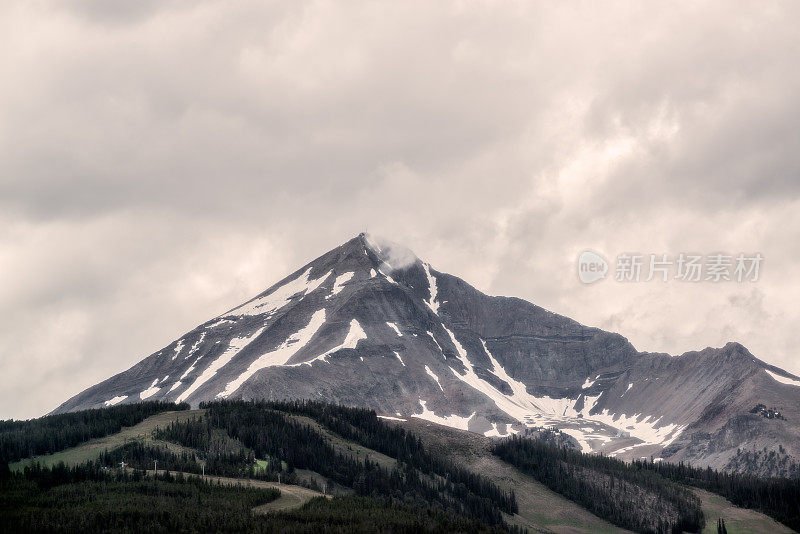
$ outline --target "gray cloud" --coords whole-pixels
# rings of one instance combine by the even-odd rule
[[[197,324],[255,294],[296,267],[365,229],[403,244],[437,268],[461,276],[486,292],[519,296],[589,324],[620,331],[643,350],[678,352],[738,339],[764,360],[800,373],[792,335],[800,316],[795,306],[800,290],[794,271],[800,259],[800,138],[796,126],[800,117],[800,39],[793,24],[800,9],[795,2],[760,5],[714,2],[671,5],[494,3],[158,2],[113,3],[78,0],[71,2],[5,2],[0,9],[0,66],[7,75],[0,87],[0,363],[0,418],[42,415],[69,396],[139,360]],[[621,252],[762,252],[767,259],[758,284],[579,284],[574,273],[575,257],[588,247],[612,257]]]

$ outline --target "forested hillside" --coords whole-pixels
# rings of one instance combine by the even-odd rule
[[[209,453],[211,459],[227,466],[233,458],[225,459],[208,449],[215,432],[221,430],[244,445],[252,454],[246,463],[251,465],[255,459],[280,459],[268,462],[256,476],[275,479],[281,471],[291,475],[296,468],[311,470],[340,485],[352,488],[358,496],[385,497],[417,505],[434,504],[445,510],[497,525],[503,523],[501,512],[516,513],[516,503],[513,493],[504,492],[488,481],[426,451],[418,439],[404,430],[384,424],[372,411],[317,403],[283,403],[224,401],[201,405],[207,412],[203,419],[173,424],[155,434],[159,438]],[[398,464],[392,469],[366,457],[362,459],[335,449],[322,434],[309,425],[294,420],[286,414],[299,414],[310,417],[340,436],[396,459]]]
[[[447,451],[448,445],[457,446],[450,437],[444,447],[430,444],[425,426],[404,427],[402,422],[388,422],[369,410],[309,401],[276,402],[216,401],[187,412],[185,405],[143,403],[1,424],[0,518],[15,531],[100,531],[114,524],[113,531],[192,531],[192,523],[206,526],[200,530],[219,530],[218,524],[230,531],[274,532],[282,525],[292,531],[418,531],[425,526],[432,531],[517,531],[508,521],[518,511],[515,491],[485,471],[476,472]],[[542,441],[516,437],[486,445],[486,456],[494,455],[603,519],[622,528],[642,533],[699,532],[707,521],[716,522],[718,517],[705,518],[692,486],[717,493],[736,504],[765,513],[795,529],[800,523],[800,492],[797,481],[731,475],[679,465],[638,461],[629,463],[559,447]],[[249,479],[262,486],[288,488],[307,493],[291,510],[272,511],[268,522],[253,513],[275,494],[217,487],[192,476],[204,473],[238,483]],[[8,461],[69,448],[66,452],[14,463],[15,474],[8,470]],[[309,500],[320,492],[336,495],[333,499]],[[93,456],[74,452],[87,449],[94,451]],[[118,432],[133,425],[142,430]],[[59,464],[60,458],[69,458],[70,465]],[[116,432],[110,439],[95,440]]]
[[[132,426],[155,414],[172,410],[185,410],[189,408],[187,403],[178,404],[163,402],[145,402],[134,404],[128,404],[100,409],[83,410],[76,412],[52,415],[36,419],[19,421],[0,421],[0,462],[10,463],[24,458],[57,452],[94,438],[103,437],[120,431],[122,427]]]
[[[166,474],[145,476],[141,471],[108,471],[98,462],[77,467],[27,468],[24,474],[12,475],[7,472],[0,478],[0,517],[5,532],[51,532],[68,533],[101,532],[241,532],[267,533],[290,532],[308,533],[381,532],[503,532],[501,528],[493,527],[431,507],[417,507],[380,499],[350,497],[312,500],[301,508],[280,514],[261,515],[253,513],[253,509],[277,498],[281,493],[276,490],[221,485],[204,481],[196,477]]]
[[[778,478],[762,478],[751,475],[726,473],[710,469],[697,469],[682,463],[677,465],[663,462],[652,462],[636,461],[630,466],[634,469],[653,471],[666,479],[683,484],[704,489],[722,496],[741,507],[760,511],[795,530],[800,531],[800,479]]]
[[[647,470],[632,469],[623,462],[602,456],[588,455],[515,436],[496,445],[494,451],[499,457],[529,474],[555,491],[584,506],[597,515],[621,527],[638,532],[655,532],[661,534],[672,532],[700,532],[705,524],[699,501],[688,489]]]
[[[497,444],[492,450],[496,455],[534,477],[549,487],[615,524],[638,532],[649,531],[661,532],[676,531],[698,532],[704,524],[699,501],[686,487],[695,487],[707,490],[722,496],[741,507],[756,510],[796,530],[800,529],[800,480],[779,478],[766,479],[753,476],[724,473],[710,469],[699,469],[683,464],[639,460],[628,463],[602,456],[582,454],[576,451],[560,448],[538,441],[513,437]]]

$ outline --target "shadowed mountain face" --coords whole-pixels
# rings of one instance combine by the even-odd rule
[[[800,379],[760,361],[738,343],[677,356],[639,352],[622,336],[585,326],[520,299],[486,296],[460,279],[433,269],[406,249],[362,234],[306,265],[251,300],[203,324],[130,369],[84,391],[61,405],[56,413],[143,400],[187,401],[193,405],[219,398],[317,399],[371,408],[394,417],[416,417],[492,436],[502,436],[536,427],[557,427],[579,449],[629,458],[652,457],[767,475],[800,476]]]

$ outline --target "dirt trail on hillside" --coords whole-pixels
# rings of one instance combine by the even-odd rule
[[[299,486],[267,481],[226,477],[208,475],[202,476],[191,473],[181,473],[186,477],[197,477],[212,482],[218,482],[225,485],[259,488],[264,489],[278,489],[281,493],[279,498],[269,503],[253,508],[254,513],[262,514],[293,509],[301,506],[313,498],[320,497],[332,498],[330,496],[314,490]],[[151,475],[155,473],[154,469],[146,472]],[[165,470],[158,470],[158,474],[164,474]],[[171,471],[174,476],[179,472]]]

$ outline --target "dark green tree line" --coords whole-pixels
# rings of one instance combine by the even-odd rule
[[[272,501],[280,495],[277,490],[222,485],[180,475],[145,476],[142,471],[105,470],[100,462],[91,462],[80,466],[44,468],[35,465],[20,473],[0,479],[0,523],[5,531],[18,533],[39,532],[67,533],[216,532],[339,534],[344,533],[497,533],[518,530],[488,525],[475,519],[452,514],[435,506],[413,505],[386,498],[346,497],[329,499],[317,498],[294,510],[266,515],[254,514],[253,508]]]
[[[524,438],[512,437],[495,445],[493,449],[494,454],[529,474],[550,488],[614,524],[634,531],[646,533],[653,532],[662,533],[701,532],[704,521],[699,499],[687,489],[663,477],[657,473],[626,464],[619,460],[597,455],[588,455]]]
[[[738,506],[759,511],[795,530],[800,531],[800,479],[776,478],[762,478],[753,475],[726,473],[708,468],[704,469],[692,467],[683,463],[675,464],[663,462],[633,461],[632,466],[637,469],[654,472],[665,478],[675,482],[704,489],[722,496]]]
[[[512,494],[503,492],[481,477],[450,466],[424,451],[418,439],[409,435],[403,440],[416,450],[416,456],[427,460],[412,463],[413,454],[399,457],[397,468],[389,469],[367,458],[357,459],[352,455],[340,453],[329,444],[326,437],[310,425],[301,423],[265,404],[236,401],[221,401],[202,405],[206,410],[205,419],[172,424],[157,435],[164,439],[170,439],[188,447],[202,447],[215,429],[220,429],[253,451],[255,458],[273,458],[286,462],[290,473],[296,468],[314,471],[344,486],[354,489],[357,494],[366,497],[385,497],[419,506],[433,504],[453,513],[467,515],[489,524],[503,524],[501,511],[512,511],[516,505]],[[271,469],[280,469],[280,462],[272,462]],[[384,430],[391,430],[387,425]]]
[[[133,426],[153,415],[166,411],[188,409],[190,405],[158,402],[144,402],[47,416],[36,419],[19,421],[11,420],[0,421],[0,461],[9,463],[25,458],[57,452],[95,438],[107,436],[118,432],[124,427]]]

